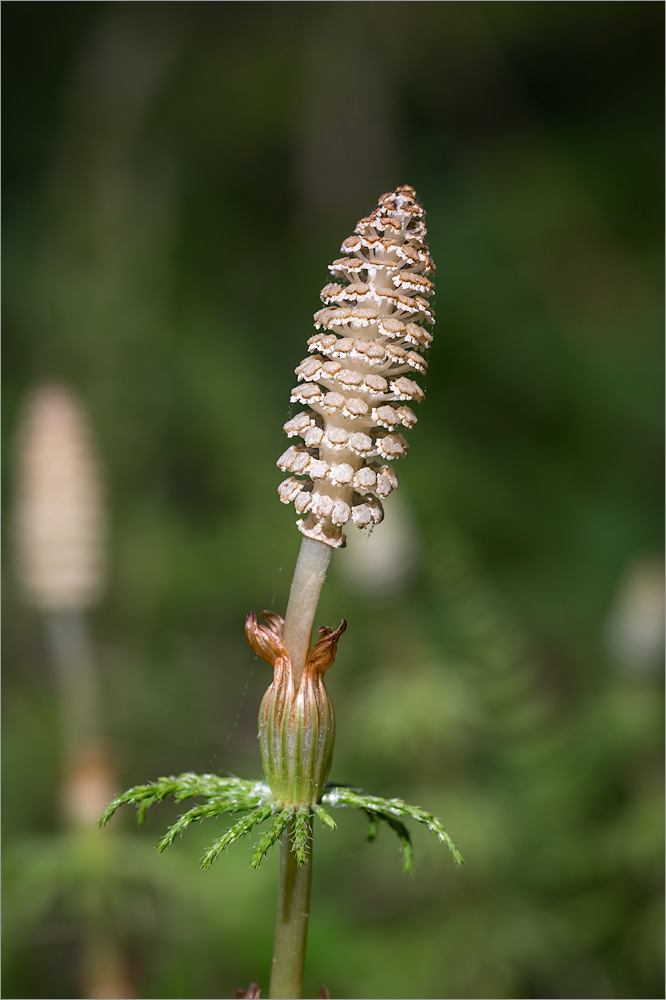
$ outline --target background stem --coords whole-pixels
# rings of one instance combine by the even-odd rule
[[[53,611],[44,618],[46,640],[54,667],[60,711],[63,747],[61,798],[63,817],[78,856],[85,857],[90,873],[110,872],[115,862],[110,853],[112,846],[108,838],[99,838],[98,821],[100,813],[113,794],[115,783],[110,753],[102,732],[102,699],[93,641],[84,611],[74,610]],[[109,899],[92,892],[83,901],[84,918],[81,933],[79,960],[80,996],[102,998],[134,997],[137,989],[130,980],[115,927],[109,915]]]
[[[78,762],[82,754],[88,751],[100,741],[101,723],[100,696],[95,666],[93,645],[85,616],[81,611],[73,610],[53,612],[45,616],[44,622],[47,643],[54,667],[62,717],[62,729],[64,765],[66,771]]]
[[[310,850],[306,864],[299,866],[291,847],[292,825],[284,835],[280,847],[280,873],[275,937],[270,989],[270,998],[301,999],[308,925],[312,862],[312,828],[310,824]],[[312,629],[319,598],[332,553],[332,547],[304,536],[294,573],[285,620],[283,639],[291,660],[295,685],[299,684],[311,643]]]

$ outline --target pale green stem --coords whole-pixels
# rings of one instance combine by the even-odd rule
[[[323,543],[304,536],[302,542],[292,582],[283,633],[283,640],[291,660],[295,686],[299,684],[311,643],[312,629],[319,598],[333,550],[330,546]]]
[[[270,997],[276,1000],[301,1000],[308,924],[312,863],[312,838],[310,834],[310,850],[306,864],[299,866],[291,847],[292,826],[282,837],[277,917],[270,988]],[[313,624],[320,595],[332,553],[332,547],[304,536],[294,573],[285,620],[283,639],[291,660],[296,686],[300,681],[311,642]]]

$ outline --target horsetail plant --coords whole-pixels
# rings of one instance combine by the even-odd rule
[[[95,833],[99,815],[115,785],[112,750],[103,734],[103,703],[100,674],[88,614],[99,603],[106,584],[106,512],[100,470],[83,404],[66,384],[44,383],[33,389],[24,406],[16,450],[16,484],[12,539],[16,574],[25,600],[41,617],[47,651],[54,672],[62,745],[60,804],[65,834],[63,841],[80,860],[86,881],[97,878],[100,888],[113,865],[113,843],[100,843]],[[78,952],[78,974],[81,996],[110,997],[131,996],[134,990],[119,942],[107,919],[108,894],[101,892],[80,894],[82,914]],[[67,881],[59,868],[58,883]]]
[[[224,813],[243,815],[211,845],[201,862],[207,868],[223,850],[269,820],[270,826],[257,842],[251,865],[257,867],[274,843],[281,843],[278,909],[270,989],[272,998],[301,998],[309,907],[314,816],[329,829],[335,829],[331,808],[356,808],[367,814],[371,841],[382,821],[397,835],[406,871],[412,864],[411,837],[403,820],[412,819],[426,826],[461,864],[461,853],[436,817],[399,799],[385,800],[351,787],[327,783],[334,743],[334,713],[322,676],[333,663],[346,621],[336,629],[319,628],[320,638],[311,649],[311,635],[319,598],[333,550],[345,546],[345,524],[368,530],[383,520],[382,502],[399,484],[390,461],[407,453],[408,443],[398,428],[411,429],[418,420],[409,404],[423,400],[424,392],[412,376],[425,373],[427,364],[422,354],[431,344],[434,314],[430,305],[434,267],[426,245],[425,214],[412,187],[402,186],[380,198],[377,207],[342,244],[343,255],[329,267],[334,280],[320,292],[324,307],[314,315],[316,333],[308,340],[309,356],[296,367],[297,382],[290,399],[307,407],[285,424],[285,433],[303,442],[289,446],[276,464],[288,477],[278,486],[281,501],[295,505],[302,539],[285,617],[269,611],[247,615],[246,634],[254,652],[273,666],[274,677],[259,711],[259,738],[265,782],[187,773],[130,789],[110,802],[100,821],[105,824],[122,804],[134,803],[141,821],[148,807],[172,794],[178,802],[198,796],[204,801],[183,814],[156,846],[162,851],[192,823]]]

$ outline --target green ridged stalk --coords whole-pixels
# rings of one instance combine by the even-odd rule
[[[304,971],[308,926],[312,872],[312,841],[310,820],[309,852],[305,864],[299,865],[295,854],[291,848],[292,824],[281,842],[278,902],[270,985],[270,998],[285,1000],[302,997]]]

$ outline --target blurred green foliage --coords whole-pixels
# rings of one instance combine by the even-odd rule
[[[437,279],[439,319],[419,426],[412,434],[393,526],[335,556],[320,608],[321,624],[350,623],[328,683],[339,721],[333,779],[417,802],[440,815],[469,862],[457,871],[440,847],[416,832],[415,875],[404,877],[390,836],[367,848],[362,817],[340,814],[338,833],[318,832],[306,984],[313,996],[324,981],[334,997],[662,997],[662,698],[660,620],[647,614],[655,593],[630,584],[662,557],[663,6],[651,3],[157,3],[8,4],[4,11],[4,507],[11,513],[12,443],[22,399],[35,381],[54,376],[75,385],[88,406],[106,475],[112,523],[110,587],[94,625],[120,788],[184,769],[259,776],[255,713],[270,676],[244,643],[245,612],[285,606],[299,542],[292,510],[280,506],[275,491],[293,368],[304,354],[318,293],[340,244],[385,189],[413,183],[426,209]],[[24,605],[6,559],[4,581],[4,993],[16,997],[74,997],[78,867],[70,879],[56,844],[60,738],[49,665],[36,618]],[[252,873],[241,848],[202,873],[197,863],[212,833],[195,829],[164,858],[150,852],[166,822],[161,814],[137,834],[119,834],[114,919],[142,997],[227,996],[253,979],[268,983],[277,875],[273,859]],[[371,569],[375,542],[395,553],[390,585]]]

